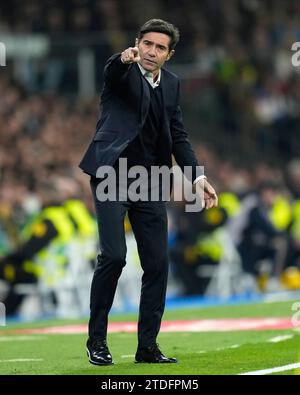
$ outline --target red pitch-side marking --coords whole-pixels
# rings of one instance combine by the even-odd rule
[[[290,318],[240,318],[236,319],[220,319],[196,320],[164,321],[161,326],[161,332],[222,332],[231,331],[254,330],[272,330],[289,329],[293,327],[293,325]],[[27,329],[18,329],[9,331],[10,333],[17,334],[66,334],[87,333],[87,325],[65,325],[45,328]],[[109,333],[126,332],[136,332],[137,328],[137,324],[134,322],[120,322],[118,323],[110,323],[108,329]]]

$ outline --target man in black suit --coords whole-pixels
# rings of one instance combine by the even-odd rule
[[[106,342],[108,314],[112,305],[118,279],[126,262],[126,247],[124,227],[124,218],[127,211],[137,243],[139,255],[143,272],[138,327],[138,346],[135,358],[136,362],[165,363],[177,362],[176,358],[169,358],[163,355],[156,342],[160,327],[165,304],[168,271],[167,218],[165,202],[161,197],[158,201],[125,199],[101,201],[96,191],[102,179],[96,177],[103,166],[112,166],[116,169],[119,158],[127,160],[128,169],[138,165],[142,166],[150,173],[151,166],[172,166],[172,153],[180,167],[191,166],[191,180],[203,192],[205,208],[209,208],[217,205],[217,195],[203,174],[198,175],[198,163],[183,126],[179,100],[179,79],[174,75],[161,67],[173,56],[175,47],[179,39],[179,31],[174,25],[159,19],[152,19],[141,27],[134,47],[129,47],[120,54],[113,55],[107,62],[104,71],[104,85],[101,97],[101,115],[97,124],[95,136],[80,164],[81,169],[91,176],[91,186],[96,208],[100,241],[100,252],[91,287],[91,311],[89,323],[89,338],[87,342],[87,351],[90,362],[97,365],[106,365],[114,363]]]

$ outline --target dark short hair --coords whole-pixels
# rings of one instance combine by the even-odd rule
[[[169,50],[173,50],[178,42],[180,37],[179,29],[177,27],[170,23],[161,19],[151,19],[144,23],[144,24],[140,29],[138,33],[138,39],[141,39],[144,35],[145,34],[149,32],[156,32],[163,33],[169,36],[170,38]]]

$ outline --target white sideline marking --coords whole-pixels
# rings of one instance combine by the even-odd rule
[[[283,366],[279,367],[255,371],[243,373],[237,374],[240,375],[265,375],[274,373],[279,372],[300,368],[300,362],[298,363],[296,363]]]
[[[216,349],[216,351],[221,351],[229,349],[234,349],[240,347],[240,346],[239,344],[235,344],[227,347],[221,347]]]
[[[0,364],[2,362],[39,362],[44,360],[42,359],[30,359],[24,358],[20,358],[18,359],[14,359],[0,360]]]
[[[268,339],[267,342],[276,343],[290,339],[294,337],[294,335],[280,335],[282,336],[278,336]]]
[[[38,336],[1,336],[0,338],[0,342],[13,341],[35,341],[42,340],[46,339],[46,337]]]
[[[134,355],[122,355],[121,358],[133,358],[136,356]]]
[[[209,350],[204,350],[198,351],[195,353],[202,354],[209,352],[220,351],[231,349],[235,349],[241,346],[239,344],[235,344],[227,347],[220,347],[215,349]]]

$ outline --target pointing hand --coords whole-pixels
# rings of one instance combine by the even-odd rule
[[[123,51],[121,55],[121,59],[124,64],[128,64],[135,63],[139,62],[140,60],[138,45],[138,39],[135,40],[135,45],[134,47],[130,47]]]

